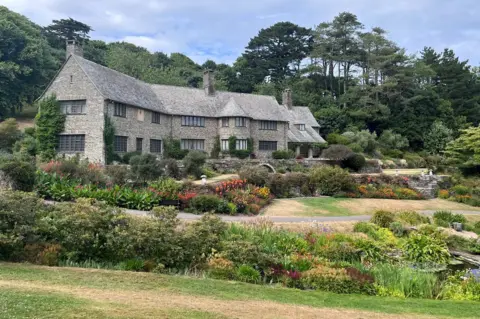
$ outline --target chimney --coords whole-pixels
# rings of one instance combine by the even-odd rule
[[[214,96],[215,94],[214,80],[214,76],[213,71],[209,70],[205,70],[204,72],[203,79],[203,85],[205,92],[206,95],[209,96]]]
[[[292,109],[293,108],[293,104],[292,93],[291,89],[285,89],[282,96],[282,104],[288,108],[288,109]]]
[[[74,40],[67,40],[66,47],[66,58],[68,59],[69,56],[73,54],[77,56],[83,57],[83,48],[81,44],[78,41]]]

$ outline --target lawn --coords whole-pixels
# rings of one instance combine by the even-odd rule
[[[394,211],[409,210],[449,210],[472,211],[480,211],[480,207],[474,207],[459,203],[441,199],[423,200],[400,200],[378,199],[354,199],[323,197],[316,198],[286,199],[274,200],[276,201],[264,211],[264,216],[321,216],[325,217],[332,216],[348,216],[369,214],[376,210],[382,209]]]
[[[0,318],[145,318],[149,317],[174,318],[302,318],[408,318],[473,318],[477,317],[479,304],[475,302],[464,302],[374,297],[358,295],[340,295],[318,291],[302,291],[277,287],[269,287],[232,282],[144,273],[70,268],[55,268],[3,263],[0,267]]]

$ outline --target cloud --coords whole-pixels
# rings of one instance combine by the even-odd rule
[[[25,15],[39,25],[47,25],[54,19],[70,17],[88,24],[95,30],[92,34],[92,38],[114,41],[128,41],[145,47],[152,51],[179,52],[186,54],[200,64],[210,58],[218,62],[232,63],[243,51],[249,40],[256,35],[261,28],[266,28],[279,21],[290,21],[306,27],[313,27],[324,21],[331,21],[335,15],[343,11],[355,13],[367,29],[378,26],[388,31],[391,39],[407,49],[408,53],[419,52],[425,45],[441,50],[445,47],[455,48],[456,53],[463,59],[469,59],[474,64],[480,63],[480,39],[474,36],[480,29],[476,18],[480,10],[479,0],[399,0],[395,1],[373,0],[338,0],[334,2],[325,0],[242,0],[102,0],[0,0],[0,4]]]

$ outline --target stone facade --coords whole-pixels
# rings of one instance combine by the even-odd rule
[[[81,157],[86,158],[90,161],[104,163],[105,157],[103,138],[105,103],[104,98],[90,80],[77,63],[73,59],[69,59],[45,93],[45,96],[55,94],[58,101],[86,100],[86,109],[85,114],[71,115],[66,115],[65,129],[63,134],[85,134],[85,150]],[[72,153],[65,153],[64,155],[69,156],[76,155]]]
[[[204,89],[184,88],[148,84],[82,58],[83,50],[75,42],[69,41],[67,45],[67,61],[50,85],[43,96],[55,94],[59,101],[85,101],[86,105],[83,114],[67,114],[64,134],[80,134],[85,136],[84,151],[78,155],[92,162],[105,163],[105,146],[103,141],[104,121],[105,116],[111,118],[117,136],[127,136],[127,152],[137,151],[137,139],[142,139],[142,152],[150,152],[150,139],[163,140],[167,138],[195,140],[204,140],[204,151],[211,154],[218,136],[222,140],[226,140],[233,136],[241,140],[251,138],[253,142],[253,151],[259,159],[270,158],[272,151],[259,150],[259,141],[277,142],[277,150],[288,149],[288,144],[293,136],[305,143],[322,142],[322,138],[312,130],[291,135],[291,124],[299,122],[308,125],[318,126],[310,111],[305,115],[301,108],[292,107],[291,91],[286,92],[287,106],[280,105],[273,97],[229,92],[215,92],[213,74],[209,71],[204,73]],[[182,126],[182,116],[192,116],[204,118],[204,126]],[[126,105],[126,117],[114,116],[115,102]],[[276,130],[262,130],[259,125],[263,120],[277,123]],[[245,118],[245,126],[236,127],[235,117]],[[77,140],[71,140],[65,149],[77,149]],[[160,113],[160,123],[152,123],[153,112]],[[225,117],[229,122],[226,128],[222,124]],[[74,152],[61,154],[67,156],[76,155]]]

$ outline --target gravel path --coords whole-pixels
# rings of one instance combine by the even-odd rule
[[[309,217],[269,216],[264,216],[273,222],[284,223],[290,223],[313,222],[331,222],[354,221],[367,221],[372,217],[369,215],[354,215],[352,216],[347,216],[325,217],[320,216],[314,217]],[[223,220],[229,222],[237,222],[253,220],[257,218],[263,216],[238,216],[218,215]],[[198,220],[203,216],[187,213],[182,212],[178,214],[178,218],[185,220]],[[452,211],[452,213],[458,214],[473,215],[480,215],[480,211]],[[148,212],[135,210],[125,210],[130,214],[140,216],[146,216]],[[429,210],[421,211],[420,212],[426,215],[433,215],[434,211]]]

